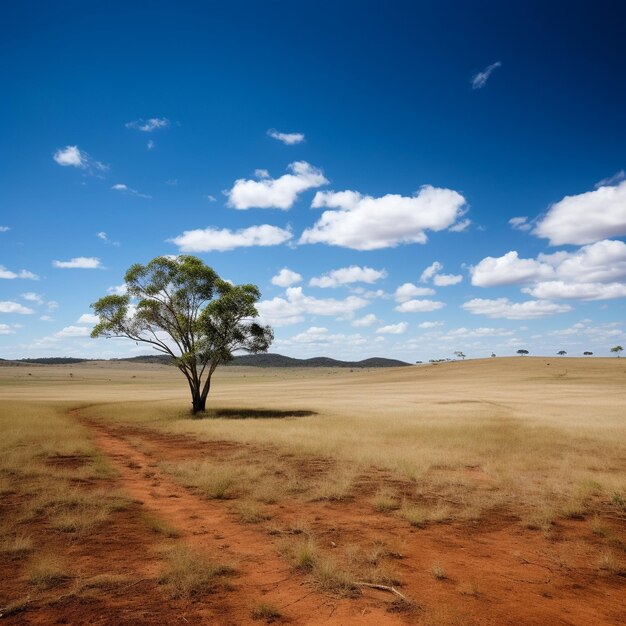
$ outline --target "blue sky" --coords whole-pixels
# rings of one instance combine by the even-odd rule
[[[90,303],[121,286],[127,267],[162,254],[195,253],[226,279],[259,284],[263,297],[258,310],[277,332],[272,351],[300,357],[324,354],[344,359],[382,355],[411,361],[451,357],[456,349],[476,357],[528,349],[533,354],[593,352],[601,356],[626,339],[626,152],[625,7],[617,2],[539,2],[350,2],[286,3],[111,2],[95,5],[69,1],[60,3],[10,3],[0,9],[0,78],[5,96],[0,100],[0,153],[4,156],[0,187],[0,357],[59,356],[111,357],[147,352],[131,343],[88,339]]]

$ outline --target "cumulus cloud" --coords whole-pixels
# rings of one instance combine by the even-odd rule
[[[34,292],[28,292],[22,294],[22,298],[30,302],[34,302],[41,305],[44,301],[42,295]]]
[[[56,337],[86,337],[90,335],[90,329],[86,327],[71,325],[64,328],[60,331],[56,333]]]
[[[476,74],[472,77],[471,82],[472,89],[480,89],[484,87],[489,79],[494,70],[502,66],[502,62],[498,61],[489,65],[484,69]]]
[[[508,222],[511,227],[516,230],[523,231],[529,231],[532,227],[528,220],[528,217],[524,216],[520,216],[511,218]]]
[[[8,232],[10,229],[10,227],[6,226],[0,226],[0,232]]]
[[[125,125],[126,128],[133,129],[143,132],[152,132],[156,130],[166,128],[170,126],[170,121],[164,117],[162,118],[150,118],[146,120],[140,118],[140,119],[128,122]]]
[[[419,328],[424,329],[430,329],[442,326],[444,325],[444,321],[426,321],[419,324],[418,325]]]
[[[99,258],[93,257],[76,257],[66,261],[54,260],[52,263],[55,268],[67,268],[92,269],[101,268],[101,263]]]
[[[402,313],[429,312],[443,308],[446,303],[425,299],[421,300],[413,299],[403,302],[393,309]]]
[[[517,251],[511,251],[500,257],[487,257],[481,260],[471,271],[473,285],[481,287],[492,287],[520,283],[553,275],[555,269],[549,265],[533,259],[520,259]]]
[[[549,239],[551,245],[576,244],[587,244],[611,237],[617,237],[626,235],[626,179],[615,186],[601,186],[595,190],[572,196],[567,196],[550,207],[546,215],[537,224],[533,231],[536,236]]]
[[[523,291],[541,299],[564,298],[574,298],[586,300],[606,299],[622,297],[626,283],[626,244],[618,240],[604,240],[583,247],[573,252],[560,251],[553,254],[541,254],[535,259],[521,259],[516,251],[511,251],[500,257],[487,257],[471,269],[473,286],[490,287],[517,284],[529,285]]]
[[[435,294],[435,290],[429,287],[419,287],[409,282],[407,282],[398,287],[395,292],[394,297],[397,302],[404,302],[412,298],[433,295]]]
[[[325,211],[313,227],[304,230],[299,243],[323,243],[360,250],[370,250],[386,248],[409,243],[427,243],[426,230],[437,231],[449,229],[465,211],[466,200],[456,191],[424,185],[412,198],[391,193],[377,198],[363,195],[355,191],[329,192],[317,192],[311,207],[338,209]]]
[[[91,172],[95,170],[100,172],[108,170],[109,166],[94,159],[86,152],[81,150],[75,145],[69,145],[63,148],[59,148],[53,155],[53,158],[56,163],[62,166],[67,166],[79,168]]]
[[[285,293],[285,297],[277,297],[270,300],[265,300],[258,303],[257,309],[261,318],[265,321],[276,326],[284,326],[297,323],[303,320],[305,314],[349,318],[353,317],[355,311],[367,306],[368,300],[352,295],[342,300],[327,298],[320,299],[305,295],[301,287],[288,287]]]
[[[408,324],[405,322],[400,322],[402,323],[387,325],[382,327],[376,330],[376,334],[404,334],[408,328]]]
[[[273,284],[284,288],[289,287],[301,281],[302,279],[302,275],[289,269],[285,267],[279,271],[276,275],[272,277],[271,282]]]
[[[99,318],[97,315],[93,314],[85,313],[80,316],[76,322],[78,324],[96,324],[99,322]]]
[[[11,313],[20,314],[32,314],[34,311],[31,309],[22,305],[22,304],[12,301],[0,301],[0,313],[4,313],[13,314]]]
[[[541,282],[534,286],[522,289],[523,292],[540,299],[570,299],[593,300],[602,300],[626,297],[626,284],[622,283],[566,283],[563,281],[546,281]]]
[[[8,269],[2,265],[0,265],[0,279],[6,279],[10,280],[17,279],[23,279],[38,280],[39,278],[37,275],[27,270],[23,269],[17,272],[12,271]]]
[[[571,310],[571,306],[558,304],[549,301],[539,300],[532,300],[521,302],[512,302],[506,297],[494,299],[473,299],[461,305],[463,309],[473,314],[484,315],[491,318],[520,319],[534,319],[567,312]]]
[[[356,319],[352,322],[352,326],[359,327],[369,327],[375,324],[378,320],[375,314],[368,314],[360,318]]]
[[[5,324],[0,324],[0,335],[4,335],[15,334],[15,328],[9,325]]]
[[[471,220],[466,218],[466,219],[461,220],[452,226],[448,229],[451,232],[462,232],[466,231],[471,224]]]
[[[319,187],[328,183],[321,170],[304,161],[295,161],[288,166],[289,173],[275,179],[263,175],[259,180],[241,179],[236,180],[232,188],[224,192],[228,199],[228,206],[236,209],[243,210],[251,208],[276,208],[284,210],[290,209],[296,201],[301,193],[307,190]]]
[[[112,241],[108,236],[106,232],[102,231],[99,232],[95,234],[99,239],[105,243],[118,247],[120,246],[120,243],[116,241]]]
[[[423,271],[421,275],[419,280],[423,283],[429,281],[435,274],[443,269],[443,265],[439,262],[435,261]]]
[[[128,291],[128,287],[124,282],[123,284],[107,288],[107,293],[115,295],[126,295]]]
[[[185,231],[180,235],[166,241],[173,243],[178,246],[181,252],[195,252],[226,251],[241,247],[264,246],[270,246],[282,244],[292,238],[291,230],[265,224],[265,225],[254,226],[234,231],[229,229],[208,228]]]
[[[386,270],[377,270],[372,268],[353,265],[351,266],[330,271],[318,277],[314,277],[309,281],[309,285],[322,288],[331,288],[338,287],[342,285],[360,282],[371,284],[387,276]]]
[[[443,274],[436,274],[433,279],[433,283],[437,286],[442,287],[454,285],[460,283],[463,279],[463,275]]]
[[[305,135],[302,133],[283,133],[278,131],[274,129],[269,129],[267,132],[268,136],[280,141],[286,145],[293,145],[301,143],[305,141]]]

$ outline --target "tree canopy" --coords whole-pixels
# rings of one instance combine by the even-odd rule
[[[126,295],[107,295],[91,305],[100,321],[91,332],[92,337],[121,337],[149,345],[160,352],[169,355],[187,379],[191,392],[193,413],[204,411],[213,373],[219,365],[232,359],[235,351],[254,353],[267,351],[273,339],[273,330],[256,322],[258,313],[255,305],[260,297],[259,289],[253,284],[234,285],[220,278],[216,272],[195,256],[182,255],[175,257],[158,256],[145,265],[137,264],[130,267],[125,275]]]

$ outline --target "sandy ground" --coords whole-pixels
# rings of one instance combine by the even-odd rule
[[[184,413],[188,400],[183,378],[172,367],[91,362],[77,366],[0,367],[0,411],[17,402],[56,404],[88,429],[89,437],[119,472],[110,484],[132,497],[134,504],[86,539],[51,532],[38,521],[28,531],[45,534],[49,548],[70,554],[81,578],[122,573],[128,582],[110,589],[91,589],[89,594],[74,595],[62,588],[5,619],[12,624],[159,624],[168,623],[229,624],[264,623],[252,619],[252,609],[263,601],[280,610],[276,622],[295,624],[577,624],[620,624],[626,622],[626,577],[600,566],[608,551],[618,564],[626,562],[626,509],[611,501],[626,487],[626,359],[561,359],[517,358],[382,370],[280,370],[224,367],[216,376],[210,403],[212,407],[313,411],[312,417],[281,420],[189,420]],[[167,470],[168,464],[205,458],[228,465],[234,461],[264,466],[279,461],[306,475],[326,477],[340,466],[359,468],[347,498],[316,501],[286,495],[264,507],[269,519],[261,524],[243,524],[234,513],[232,500],[207,500],[198,490],[181,485]],[[348,598],[320,589],[305,572],[292,570],[279,549],[280,542],[297,526],[305,526],[324,550],[340,555],[353,545],[363,549],[385,544],[397,581],[389,584],[411,600],[411,605],[398,604],[392,592],[362,587]],[[173,600],[159,583],[164,548],[181,541],[234,567],[232,583],[204,596]],[[454,513],[447,522],[412,526],[398,513],[376,511],[370,502],[379,489],[390,487],[409,499],[418,486],[421,498],[435,506],[449,505]],[[555,516],[547,533],[522,523],[524,509],[545,506],[544,494],[554,499],[592,478],[598,485],[581,514]],[[0,606],[30,592],[16,562],[1,558]],[[148,511],[181,531],[178,539],[158,537],[139,521]],[[475,517],[462,516],[470,501],[484,506]],[[60,459],[71,467],[81,459]],[[417,467],[421,478],[410,478]]]

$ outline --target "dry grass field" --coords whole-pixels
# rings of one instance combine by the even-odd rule
[[[375,370],[221,368],[216,375],[206,417],[191,420],[184,378],[167,366],[95,362],[69,366],[0,367],[0,615],[10,624],[176,624],[419,624],[435,626],[470,624],[618,624],[626,622],[626,359],[552,359],[524,357]]]

